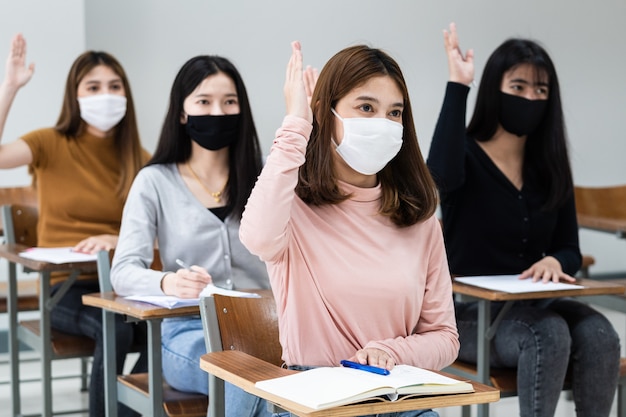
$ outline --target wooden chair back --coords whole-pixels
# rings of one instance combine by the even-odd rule
[[[616,185],[618,186],[600,187],[591,187],[575,186],[575,198],[577,214],[615,219],[626,219],[626,185]]]
[[[6,243],[16,243],[25,245],[31,247],[37,246],[37,234],[38,212],[37,206],[17,203],[2,206],[2,214],[3,230],[5,237]]]
[[[31,186],[26,186],[22,187],[4,187],[0,188],[0,206],[14,204],[19,204],[37,207],[37,197],[36,190]],[[3,231],[3,226],[0,221],[0,235],[4,234]]]
[[[218,295],[202,298],[200,304],[200,310],[208,353],[225,350],[238,350],[246,353],[278,366],[282,365],[282,348],[279,341],[278,321],[275,302],[271,290],[253,290],[262,297],[256,298],[231,297]],[[224,384],[222,380],[209,374],[209,396],[211,400],[209,406],[209,415],[216,417],[224,416],[225,403],[219,400],[224,398]],[[282,411],[276,408],[270,411],[275,413]]]
[[[283,363],[281,358],[282,354],[282,349],[279,341],[278,322],[275,302],[271,290],[257,290],[256,293],[260,294],[262,298],[249,298],[214,295],[215,309],[220,335],[222,350],[239,350],[273,364],[279,366]]]

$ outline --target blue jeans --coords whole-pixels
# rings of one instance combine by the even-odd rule
[[[438,413],[434,411],[429,409],[423,410],[414,410],[402,412],[385,413],[373,415],[369,415],[361,416],[359,417],[439,417]],[[313,369],[315,367],[307,366],[293,365],[288,368],[301,371],[305,371],[309,369]],[[293,415],[287,411],[282,413],[275,413],[272,417],[290,417]]]
[[[162,353],[163,375],[168,384],[179,391],[208,394],[208,374],[199,367],[200,357],[206,353],[206,347],[201,319],[197,317],[183,317],[164,320],[162,327]],[[267,411],[267,405],[266,401],[252,395],[229,383],[225,383],[225,405],[226,417],[270,417],[271,413]]]
[[[604,316],[585,304],[568,298],[519,301],[506,313],[491,342],[491,367],[517,368],[517,381],[520,413],[520,417],[553,417],[568,368],[578,417],[588,416],[601,417],[609,415],[618,380],[620,356],[620,345],[619,338],[611,324]],[[457,303],[455,305],[460,342],[459,360],[475,363],[477,352],[477,303]],[[492,318],[501,310],[503,303],[492,303]]]
[[[81,296],[85,294],[99,292],[99,287],[97,281],[77,281],[60,300],[58,304],[53,308],[50,314],[52,328],[71,334],[87,336],[95,341],[95,345],[89,387],[89,417],[104,417],[105,413],[104,392],[104,379],[102,309],[83,305]],[[141,331],[138,325],[124,323],[121,315],[116,315],[116,349],[117,373],[122,374],[126,354],[131,351],[131,347],[143,338],[143,346],[145,346],[145,331]],[[144,350],[131,372],[147,372],[147,357]],[[140,415],[124,405],[119,404],[118,413],[119,417],[131,417]],[[51,295],[56,292],[61,284],[57,284],[51,288]]]

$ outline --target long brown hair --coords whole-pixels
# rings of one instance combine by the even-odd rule
[[[333,162],[334,154],[334,146],[330,143],[336,120],[331,111],[340,99],[347,95],[350,91],[374,77],[389,76],[395,81],[403,95],[404,109],[402,119],[403,129],[403,142],[400,152],[377,174],[382,190],[381,214],[388,217],[398,226],[403,227],[412,225],[433,215],[438,204],[436,187],[422,156],[418,143],[406,84],[398,64],[388,55],[382,51],[362,45],[345,48],[330,59],[321,71],[312,97],[313,119],[313,129],[306,151],[306,159],[299,171],[299,181],[296,188],[297,195],[308,204],[317,205],[340,203],[349,197],[339,190]]]
[[[57,122],[55,129],[66,136],[70,141],[84,132],[85,125],[80,116],[80,110],[77,98],[77,91],[80,81],[95,67],[99,65],[107,66],[121,78],[124,88],[127,101],[127,107],[125,116],[114,129],[114,142],[120,159],[120,180],[116,191],[121,200],[125,199],[135,176],[142,166],[143,159],[132,95],[128,79],[120,63],[111,55],[105,52],[87,51],[79,56],[74,62],[67,77],[62,109]]]

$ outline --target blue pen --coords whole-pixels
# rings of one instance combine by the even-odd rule
[[[377,367],[368,365],[363,365],[359,363],[346,360],[341,360],[341,364],[342,366],[361,370],[377,374],[384,375],[389,375],[390,371],[384,368]]]

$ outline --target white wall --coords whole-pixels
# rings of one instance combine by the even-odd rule
[[[626,141],[622,140],[622,121],[626,120],[626,83],[623,73],[626,62],[623,43],[626,38],[626,0],[577,0],[529,0],[523,3],[506,0],[448,0],[444,2],[409,0],[318,0],[314,2],[291,0],[180,0],[22,0],[18,1],[0,0],[0,60],[5,58],[11,34],[19,30],[25,33],[29,42],[29,57],[38,64],[36,76],[20,95],[12,111],[3,140],[7,141],[32,128],[54,123],[59,110],[64,78],[71,62],[85,48],[107,50],[119,58],[128,73],[133,88],[144,146],[150,151],[154,149],[167,103],[168,92],[176,72],[187,59],[198,54],[219,54],[228,57],[237,65],[246,82],[263,147],[266,152],[284,113],[282,87],[290,40],[299,39],[302,43],[306,62],[321,68],[326,60],[341,48],[356,43],[364,43],[387,50],[402,66],[409,86],[420,143],[426,155],[448,75],[441,32],[451,20],[457,22],[463,48],[475,48],[478,81],[487,56],[506,38],[512,36],[530,37],[543,42],[555,62],[560,77],[570,138],[575,181],[582,185],[592,185],[626,183],[626,165],[622,163],[626,150]],[[581,237],[582,250],[597,258],[596,272],[626,270],[623,259],[626,243],[608,235],[583,231]],[[7,172],[0,175],[0,184],[25,179]]]

